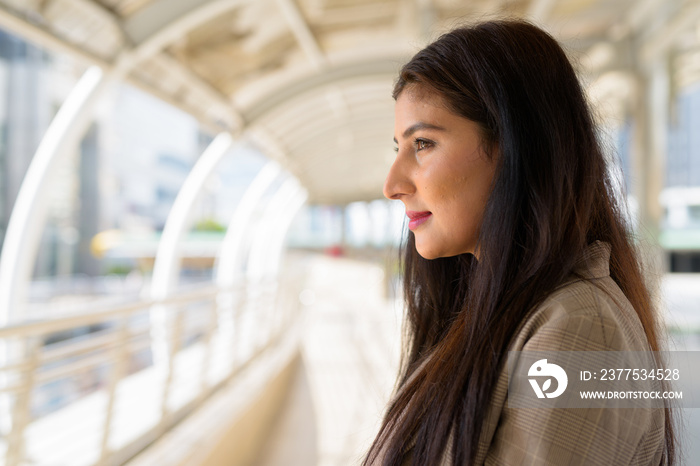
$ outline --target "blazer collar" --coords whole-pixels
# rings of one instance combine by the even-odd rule
[[[611,245],[607,242],[597,240],[587,246],[579,260],[575,263],[573,271],[578,275],[586,279],[603,278],[609,276],[609,263],[611,251]]]

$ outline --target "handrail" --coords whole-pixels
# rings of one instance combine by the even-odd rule
[[[57,451],[41,452],[53,441],[45,436],[33,437],[27,433],[45,431],[60,437],[59,446],[98,439],[83,447],[90,452],[90,464],[99,465],[123,461],[160,435],[225,383],[231,381],[265,351],[276,344],[296,317],[298,309],[298,273],[287,277],[268,277],[263,281],[244,283],[229,287],[206,286],[160,299],[144,299],[134,302],[84,306],[69,314],[38,321],[27,321],[0,328],[0,338],[15,342],[25,350],[11,357],[0,372],[7,374],[7,381],[0,393],[13,399],[12,428],[0,440],[0,452],[5,451],[5,466],[19,465],[28,462],[42,464],[42,455],[50,455],[46,461],[62,462]],[[148,313],[153,306],[163,306],[172,317],[169,349],[171,353],[167,367],[154,366],[149,362],[150,340]],[[36,404],[53,385],[85,380],[92,386],[78,402],[70,403],[48,414],[42,414],[42,404]],[[138,399],[149,397],[160,406],[148,425],[141,426],[137,437],[128,437],[119,426],[140,417]],[[60,425],[62,413],[70,411],[77,403],[92,403],[99,412],[87,411],[91,416],[70,423],[70,429]],[[99,330],[50,344],[44,343],[46,336],[59,332],[91,326],[101,324]],[[223,308],[232,314],[234,333],[220,332],[216,316]],[[222,299],[232,293],[236,293],[236,300]]]
[[[70,315],[36,321],[29,320],[0,328],[0,339],[28,335],[35,335],[55,332],[88,325],[132,314],[154,305],[181,304],[198,300],[209,297],[214,294],[242,289],[240,286],[229,289],[220,289],[216,287],[208,286],[205,289],[171,296],[165,299],[155,300],[147,299],[128,303],[108,304],[104,309],[90,312],[77,312]]]

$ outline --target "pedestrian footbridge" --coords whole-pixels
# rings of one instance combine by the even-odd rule
[[[84,465],[103,464],[164,465],[199,464],[349,464],[358,459],[375,430],[396,372],[399,314],[393,300],[386,300],[383,268],[358,260],[309,256],[293,258],[277,283],[227,289],[201,288],[179,292],[164,300],[102,306],[92,305],[65,316],[3,328],[0,337],[17,344],[12,348],[23,363],[6,367],[5,376],[11,378],[3,395],[13,394],[13,435],[3,438],[2,449],[9,463]],[[87,388],[79,398],[40,418],[32,414],[32,405],[54,381],[69,380],[78,385],[96,370],[106,372],[106,385]],[[168,338],[163,360],[144,363],[144,354],[151,353],[153,312],[162,313]],[[46,336],[77,328],[100,329],[81,336],[47,344]]]
[[[421,46],[459,23],[506,15],[526,18],[549,30],[570,53],[600,119],[601,135],[619,156],[635,224],[659,261],[667,324],[686,349],[697,349],[700,329],[696,276],[693,272],[700,249],[695,203],[686,196],[697,189],[694,133],[671,140],[672,123],[695,121],[689,103],[700,76],[700,0],[0,0],[0,29],[52,57],[56,65],[78,70],[74,84],[54,83],[67,91],[59,107],[44,111],[47,124],[35,148],[7,152],[5,122],[0,139],[2,250],[0,257],[0,464],[57,466],[120,465],[357,465],[374,436],[397,374],[401,313],[396,248],[400,234],[390,206],[381,203],[383,180],[392,162],[393,104],[390,92],[399,67]],[[79,173],[74,155],[96,144],[94,125],[103,111],[101,106],[119,86],[130,86],[190,116],[201,131],[201,152],[176,189],[162,222],[134,235],[106,227],[89,238],[93,256],[142,261],[148,273],[112,289],[108,277],[94,278],[102,293],[76,292],[60,303],[32,300],[43,284],[34,274],[51,206],[67,194],[71,175],[115,198],[125,194],[113,180]],[[243,172],[239,155],[252,146],[265,160],[247,180],[219,232],[194,236],[195,210],[218,186],[211,181],[227,160]],[[5,69],[11,53],[0,45],[0,84],[11,81],[21,90],[31,85],[24,57]],[[357,203],[379,214],[365,218],[365,242],[359,245],[347,236],[354,228],[350,212]],[[15,104],[10,91],[0,97],[0,121],[26,121],[25,103]],[[294,242],[288,234],[295,219],[307,214],[307,239],[335,235],[331,242]],[[698,416],[688,416],[688,459],[700,456]],[[117,225],[140,208],[133,205],[112,212]],[[193,281],[185,269],[194,262],[206,272]],[[65,227],[59,240],[71,245],[79,241]],[[50,95],[28,93],[30,101],[48,100]],[[27,165],[20,171],[9,170],[22,156]],[[80,203],[91,206],[91,193],[82,193]],[[83,282],[67,273],[71,287]],[[161,153],[171,168],[180,163]],[[124,154],[109,154],[116,166]],[[372,227],[382,238],[369,238]]]

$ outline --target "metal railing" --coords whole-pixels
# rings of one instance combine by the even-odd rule
[[[158,301],[150,300],[83,310],[67,316],[36,321],[0,328],[0,342],[5,345],[7,364],[0,369],[4,382],[0,388],[2,407],[7,414],[0,449],[5,465],[34,464],[54,464],[89,465],[122,464],[160,436],[200,404],[219,387],[228,382],[234,383],[237,375],[283,337],[286,330],[297,320],[299,283],[300,274],[280,280],[270,279],[229,289],[205,287]],[[153,362],[150,314],[156,307],[166,310],[167,360],[154,366]]]

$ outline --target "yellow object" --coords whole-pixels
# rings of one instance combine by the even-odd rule
[[[94,257],[100,258],[104,256],[106,252],[122,242],[123,240],[123,234],[120,230],[113,229],[100,232],[93,237],[90,244],[90,250]]]

